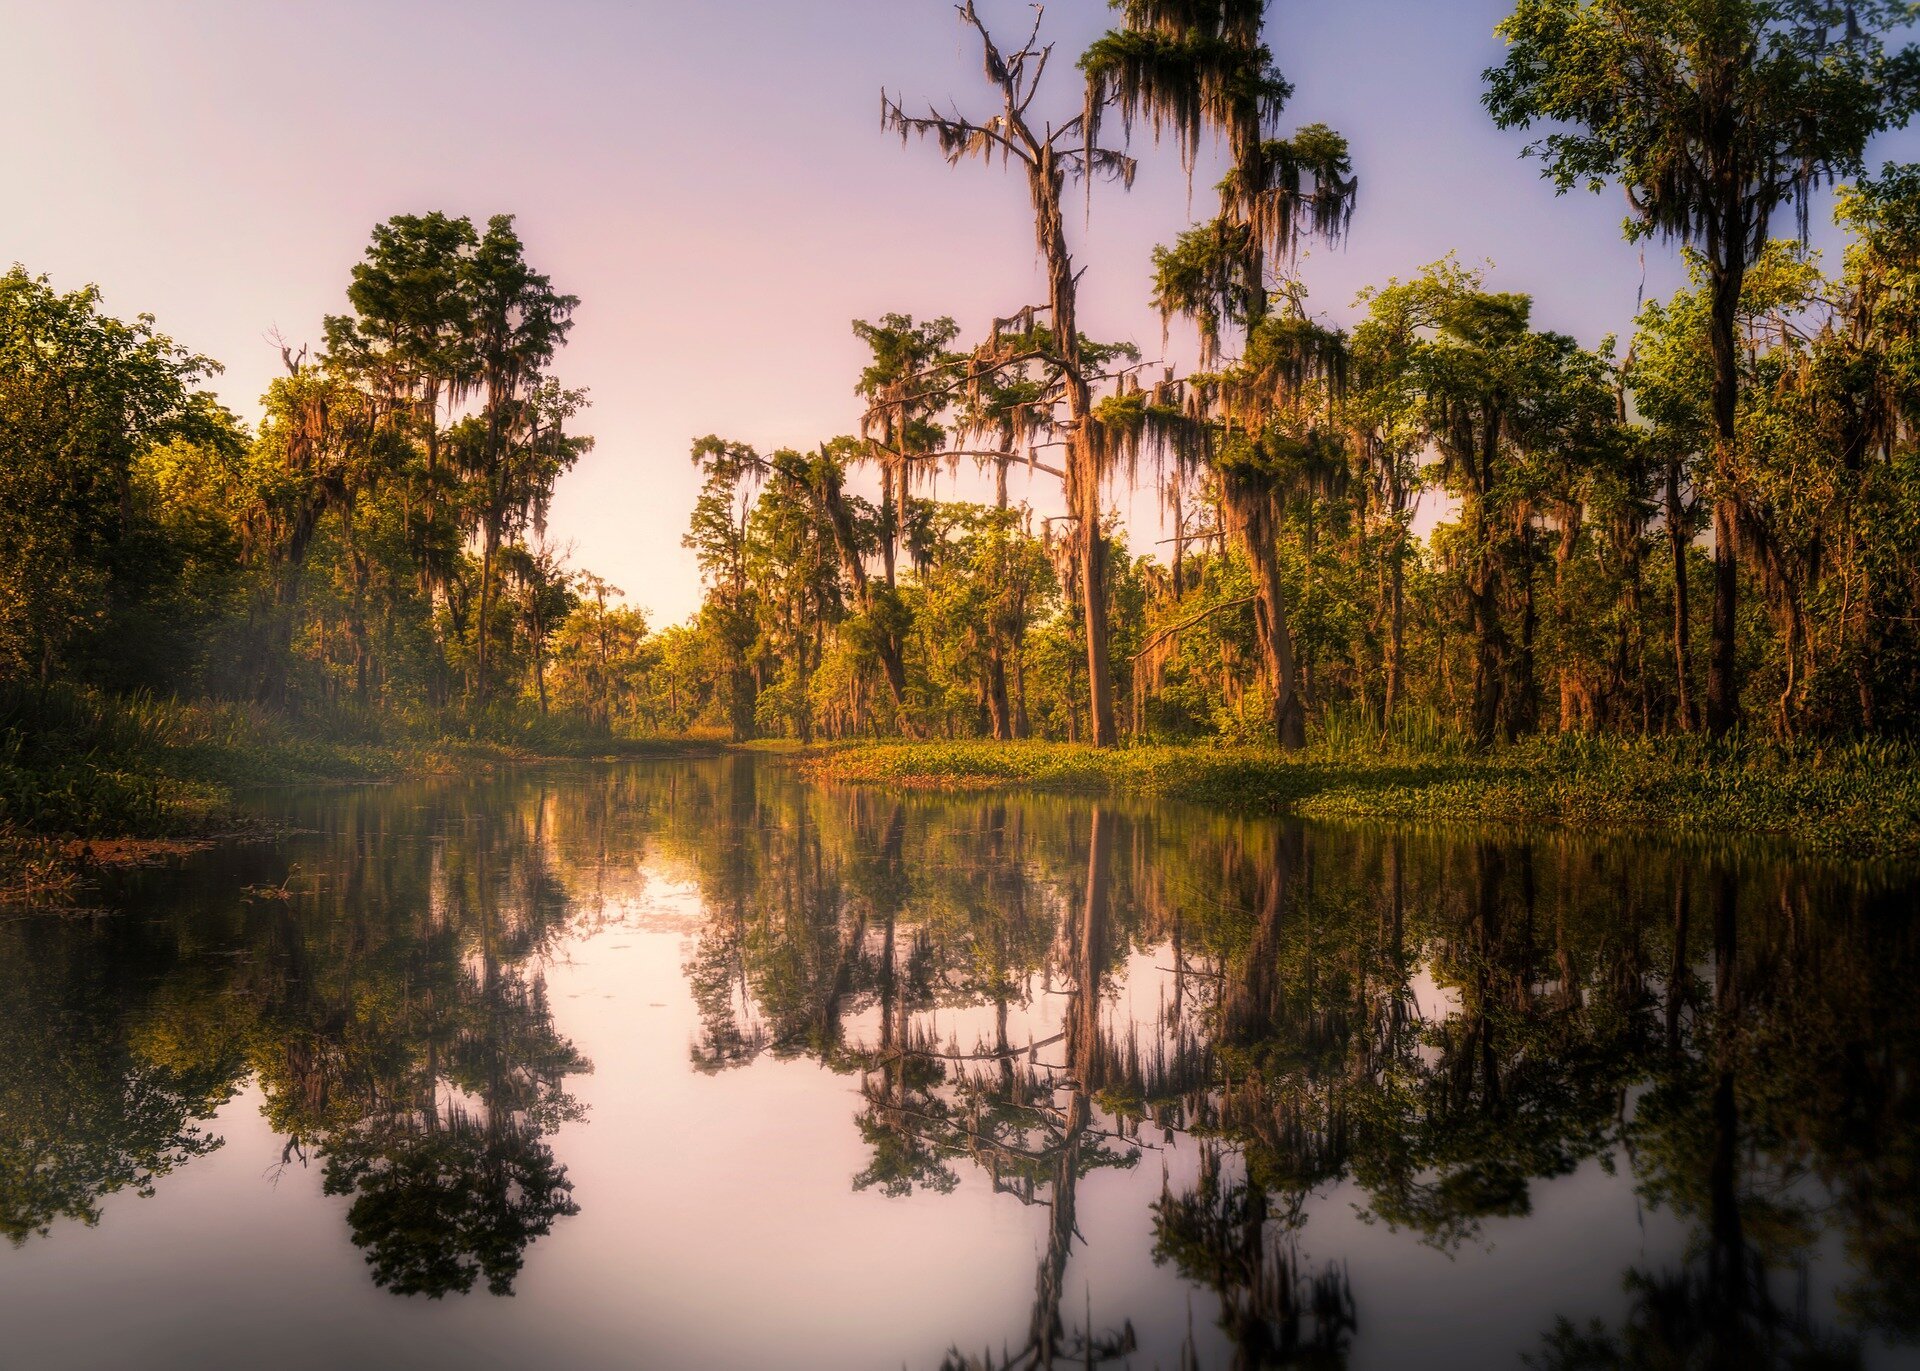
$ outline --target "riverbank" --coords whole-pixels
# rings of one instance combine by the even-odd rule
[[[1303,752],[1200,746],[1152,746],[1107,750],[1066,744],[970,742],[845,744],[798,753],[794,762],[815,779],[906,788],[1010,788],[1147,795],[1316,818],[1649,830],[1700,835],[1771,835],[1835,856],[1920,858],[1920,749],[1884,742],[1827,746],[1713,742],[1692,738],[1625,740],[1570,737],[1538,740],[1486,753]]]
[[[1140,795],[1314,818],[1656,831],[1703,836],[1774,836],[1813,851],[1856,857],[1920,859],[1920,749],[1888,742],[1828,746],[1566,738],[1539,740],[1493,752],[1319,749],[1298,753],[1198,745],[1099,750],[1071,744],[891,741],[813,746],[758,744],[750,748],[823,781],[919,789],[1018,789]],[[238,704],[131,699],[58,690],[26,703],[0,700],[0,906],[72,903],[100,867],[169,859],[215,839],[260,833],[233,798],[237,790],[259,785],[363,782],[478,772],[551,760],[709,754],[724,746],[708,739],[614,739],[556,719],[498,717],[478,723],[367,717],[295,720]]]
[[[71,902],[97,868],[165,859],[215,839],[256,834],[259,826],[235,804],[235,792],[249,786],[383,781],[413,776],[465,774],[542,761],[718,752],[718,745],[699,739],[620,739],[552,717],[499,715],[478,721],[362,715],[299,719],[236,703],[119,697],[92,691],[56,688],[0,698],[0,906]]]

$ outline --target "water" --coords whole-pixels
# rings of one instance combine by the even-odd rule
[[[772,764],[732,758],[272,796],[259,803],[305,831],[118,881],[95,916],[0,919],[0,1271],[0,1367],[916,1367],[1003,1365],[1488,1367],[1920,1365],[1919,931],[1913,873],[1788,862],[1759,849],[1314,826],[1088,799],[915,796],[810,788]]]

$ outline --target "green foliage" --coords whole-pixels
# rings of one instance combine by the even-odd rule
[[[1920,645],[1909,607],[1920,594],[1915,283],[1909,261],[1920,178],[1896,166],[1842,196],[1842,218],[1856,239],[1838,278],[1793,244],[1770,244],[1743,273],[1741,392],[1731,444],[1715,436],[1711,264],[1693,255],[1694,286],[1644,309],[1626,359],[1533,326],[1534,302],[1451,258],[1364,294],[1365,317],[1348,333],[1316,321],[1297,288],[1249,329],[1242,358],[1183,387],[1121,385],[1092,411],[1115,458],[1155,456],[1182,531],[1163,561],[1105,536],[1106,655],[1134,741],[1332,739],[1342,756],[1405,746],[1448,755],[1548,734],[1659,737],[1697,729],[1707,607],[1689,589],[1709,582],[1711,550],[1696,543],[1710,503],[1735,511],[1740,701],[1750,735],[1786,740],[1909,735],[1920,690]],[[1089,736],[1080,553],[1070,537],[1022,512],[904,499],[908,563],[887,561],[886,512],[846,492],[847,462],[867,452],[853,439],[770,457],[710,438],[696,449],[710,476],[690,534],[710,588],[686,663],[706,663],[689,721],[799,740],[877,735],[1075,739]],[[1014,441],[1026,395],[1001,386],[964,399],[933,385],[914,400],[915,422]],[[869,340],[891,357],[912,329],[898,317]],[[1445,502],[1424,538],[1412,531],[1422,500]]]
[[[1530,147],[1561,191],[1617,180],[1627,186],[1634,210],[1629,231],[1691,242],[1765,241],[1771,211],[1791,201],[1805,213],[1807,197],[1822,179],[1859,174],[1865,141],[1882,128],[1904,124],[1920,99],[1920,47],[1886,52],[1883,39],[1911,19],[1911,6],[1899,0],[1874,0],[1842,6],[1815,0],[1523,0],[1498,29],[1510,46],[1504,65],[1488,70],[1486,104],[1503,128],[1550,122],[1556,129]]]
[[[54,679],[73,655],[85,653],[124,618],[174,590],[146,555],[167,544],[165,514],[136,499],[141,459],[150,446],[203,443],[223,455],[237,443],[236,425],[198,385],[216,365],[179,347],[143,315],[130,324],[101,313],[99,292],[91,287],[62,295],[18,266],[0,278],[0,679]],[[203,529],[179,530],[208,553]]]

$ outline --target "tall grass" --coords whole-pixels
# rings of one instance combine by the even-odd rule
[[[1427,705],[1403,706],[1382,727],[1368,707],[1359,702],[1345,701],[1327,706],[1312,730],[1311,738],[1315,751],[1323,757],[1345,759],[1374,759],[1385,753],[1411,754],[1423,757],[1462,757],[1472,752],[1471,742],[1445,715]]]

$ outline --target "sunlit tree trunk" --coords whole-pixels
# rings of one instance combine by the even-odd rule
[[[1738,577],[1738,506],[1733,495],[1733,463],[1738,409],[1737,324],[1746,263],[1739,231],[1725,232],[1722,242],[1708,244],[1711,267],[1710,349],[1713,371],[1712,404],[1716,431],[1715,452],[1713,597],[1705,727],[1715,737],[1723,737],[1738,723],[1739,705],[1736,652]]]

